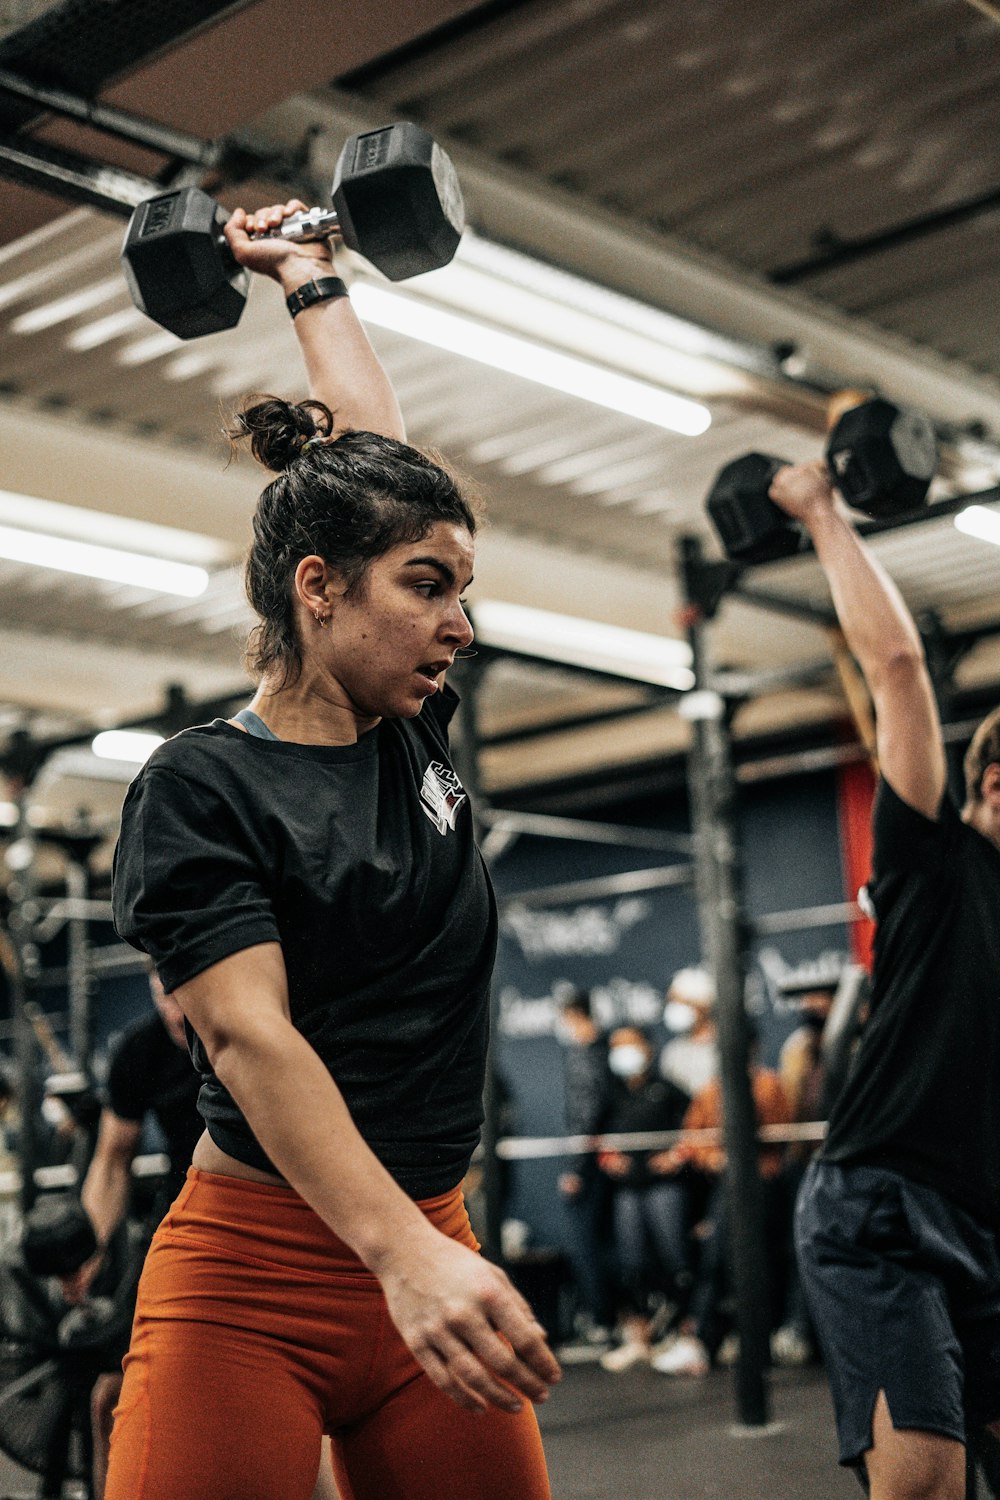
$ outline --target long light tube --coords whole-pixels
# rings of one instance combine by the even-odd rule
[[[486,645],[514,651],[553,662],[574,665],[685,691],[694,686],[690,646],[679,640],[497,600],[482,599],[471,608],[477,636]]]
[[[954,521],[955,527],[964,533],[981,540],[1000,545],[1000,514],[984,506],[972,505],[955,515]]]
[[[143,764],[157,747],[164,742],[163,736],[141,731],[110,730],[97,733],[90,747],[96,756],[104,759]]]
[[[712,421],[707,407],[647,383],[458,314],[364,282],[352,287],[352,300],[361,319],[444,350],[683,435],[696,436],[704,432]]]
[[[0,557],[13,561],[158,592],[194,598],[204,593],[210,580],[207,570],[201,567],[56,536],[0,525]]]

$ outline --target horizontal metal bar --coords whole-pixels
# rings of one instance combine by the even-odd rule
[[[484,807],[479,815],[482,822],[489,828],[533,836],[612,845],[618,847],[689,854],[693,847],[691,838],[687,835],[664,833],[658,830],[555,816]]]
[[[661,692],[670,701],[683,690],[679,688],[675,689],[660,683],[652,683],[646,678],[631,675],[627,672],[593,667],[505,647],[497,647],[483,641],[481,635],[477,640],[477,652],[484,659],[483,666],[493,661],[508,659],[525,663],[541,669],[621,684],[626,683]],[[679,671],[684,670],[683,666],[678,666]]]
[[[614,1133],[601,1136],[515,1137],[501,1138],[497,1144],[497,1156],[507,1160],[525,1160],[593,1154],[604,1151],[645,1152],[669,1149],[681,1143],[710,1146],[723,1144],[723,1129],[719,1128],[646,1132]],[[826,1121],[762,1126],[757,1131],[757,1140],[763,1144],[774,1144],[821,1141],[826,1133]]]
[[[693,883],[694,875],[692,865],[675,865],[575,881],[518,892],[503,896],[500,902],[502,907],[529,905],[535,907],[565,904],[578,901],[609,899],[650,890],[683,886]]]
[[[112,902],[84,898],[70,897],[53,900],[46,914],[30,928],[33,941],[44,943],[54,937],[68,921],[78,920],[111,922],[112,918]]]
[[[952,206],[919,216],[865,237],[856,239],[833,238],[828,247],[811,256],[775,269],[769,273],[769,281],[778,286],[790,286],[810,278],[956,226],[1000,206],[1000,190],[992,190]]]
[[[81,202],[121,217],[129,217],[140,202],[163,191],[158,184],[122,170],[100,164],[78,154],[61,151],[34,141],[29,149],[22,137],[0,136],[0,174],[75,202]]]
[[[749,604],[824,627],[833,628],[838,624],[835,611],[829,606],[823,606],[785,595],[775,591],[735,582],[728,590],[729,595]]]
[[[98,130],[194,164],[213,165],[219,153],[214,145],[192,134],[50,86],[38,84],[0,67],[0,90],[40,106],[46,110],[78,121]]]
[[[856,903],[852,902],[835,903],[764,915],[751,921],[751,925],[758,935],[768,935],[850,923],[862,918],[864,914]]]
[[[988,505],[1000,503],[1000,486],[985,491],[939,500],[901,516],[879,520],[858,521],[855,525],[856,533],[864,538],[876,537],[918,525],[922,525],[951,517],[972,505]],[[769,568],[783,566],[813,555],[815,550],[810,537],[804,533],[802,548],[796,553],[758,565]]]
[[[813,686],[827,681],[834,671],[831,658],[827,657],[811,662],[756,671],[724,670],[713,673],[708,682],[709,688],[724,697],[741,698],[752,698],[772,691]]]
[[[673,695],[664,693],[647,702],[604,709],[552,719],[482,736],[479,742],[480,748],[487,749],[512,744],[520,744],[530,740],[621,721],[659,711],[673,703]]]

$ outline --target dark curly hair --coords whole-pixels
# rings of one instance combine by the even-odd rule
[[[246,665],[256,678],[278,671],[283,686],[295,680],[303,664],[293,608],[293,578],[300,559],[315,553],[343,575],[349,594],[362,588],[369,563],[395,546],[420,540],[437,521],[453,522],[475,534],[478,518],[455,477],[433,458],[396,439],[365,431],[353,431],[331,440],[335,420],[328,406],[312,400],[296,404],[263,395],[237,414],[228,431],[233,443],[249,438],[254,457],[278,476],[261,493],[253,519],[253,538],[245,564],[244,582],[248,599],[259,619],[247,642]]]

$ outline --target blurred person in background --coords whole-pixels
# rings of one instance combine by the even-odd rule
[[[623,1151],[611,1145],[598,1154],[598,1166],[613,1185],[614,1244],[625,1303],[621,1344],[601,1357],[602,1368],[617,1373],[652,1358],[652,1323],[648,1309],[651,1290],[670,1300],[680,1294],[689,1269],[687,1195],[679,1176],[684,1163],[671,1149]],[[609,1037],[609,1066],[614,1082],[604,1130],[610,1135],[678,1130],[690,1097],[673,1082],[654,1076],[655,1050],[649,1036],[639,1028],[627,1026],[614,1030]]]
[[[566,1159],[557,1183],[571,1227],[568,1254],[572,1267],[578,1301],[577,1328],[584,1345],[596,1348],[609,1344],[613,1319],[612,1286],[606,1251],[611,1195],[607,1177],[599,1170],[593,1150]],[[589,992],[575,989],[562,1003],[557,1024],[557,1036],[562,1045],[566,1130],[569,1135],[595,1137],[604,1124],[611,1098],[611,1077],[608,1061],[608,1047],[593,1018]]]
[[[715,985],[711,975],[703,967],[684,967],[675,974],[667,990],[663,1023],[672,1036],[660,1053],[660,1074],[681,1089],[692,1099],[716,1077],[718,1072],[717,1031],[715,1016]]]
[[[651,1364],[659,1373],[675,1376],[703,1377],[719,1354],[725,1328],[723,1303],[727,1282],[729,1197],[725,1174],[727,1156],[722,1142],[723,1106],[721,1083],[716,1077],[692,1100],[683,1120],[684,1131],[718,1131],[716,1143],[681,1142],[672,1154],[676,1162],[685,1164],[700,1176],[704,1206],[694,1233],[699,1246],[694,1284],[687,1311],[674,1340],[655,1353]],[[764,1185],[766,1231],[774,1265],[780,1257],[780,1177],[784,1156],[784,1146],[763,1144],[758,1151],[759,1170]],[[790,1111],[779,1074],[751,1063],[751,1080],[758,1128],[763,1125],[783,1125],[789,1123]]]

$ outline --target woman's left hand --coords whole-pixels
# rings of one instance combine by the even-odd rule
[[[329,241],[300,243],[280,238],[267,238],[267,231],[275,228],[292,215],[307,210],[302,200],[295,199],[283,204],[273,205],[249,213],[242,208],[236,208],[225,227],[224,233],[236,260],[248,269],[268,276],[286,285],[298,285],[314,277],[333,273],[333,252]]]

